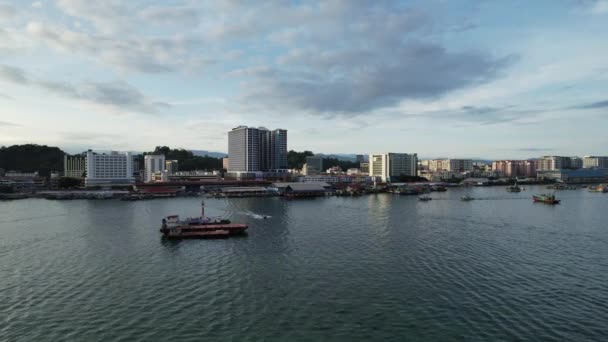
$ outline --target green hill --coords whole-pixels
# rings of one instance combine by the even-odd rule
[[[39,171],[41,176],[49,176],[51,171],[63,171],[63,160],[64,152],[57,147],[50,147],[45,145],[27,144],[25,145],[16,145],[0,148],[0,167],[8,171],[11,170],[26,172],[32,172]]]

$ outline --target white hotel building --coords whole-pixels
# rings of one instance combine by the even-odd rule
[[[133,155],[129,152],[124,153],[112,152],[109,154],[96,154],[89,150],[86,154],[86,173],[85,184],[87,187],[96,186],[110,186],[131,185],[136,181],[133,176],[134,166],[134,162]]]

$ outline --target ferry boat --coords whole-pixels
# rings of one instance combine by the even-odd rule
[[[556,198],[554,194],[543,194],[539,195],[534,195],[532,200],[536,203],[541,203],[550,204],[555,205],[553,204],[558,204],[562,201],[557,199]]]
[[[205,238],[224,238],[235,235],[244,234],[248,228],[248,224],[233,224],[228,220],[220,218],[213,218],[204,216],[204,201],[201,210],[202,215],[200,217],[188,218],[181,220],[178,215],[171,215],[163,218],[160,231],[165,238],[172,239]]]

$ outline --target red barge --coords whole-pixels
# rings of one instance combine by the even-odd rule
[[[178,215],[171,215],[163,219],[160,231],[165,238],[172,239],[210,238],[226,238],[232,236],[245,234],[248,228],[248,224],[234,224],[227,220],[219,218],[212,218],[204,216],[204,201],[202,204],[202,214],[200,217],[188,218],[184,220],[180,220]]]

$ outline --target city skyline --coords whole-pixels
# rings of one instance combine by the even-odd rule
[[[427,1],[260,3],[251,6],[235,2],[151,1],[142,2],[66,0],[25,2],[0,0],[0,145],[32,143],[59,146],[68,152],[83,152],[90,148],[101,150],[144,151],[158,145],[227,153],[227,132],[238,125],[280,127],[289,131],[289,150],[331,154],[366,154],[413,151],[423,158],[525,159],[549,155],[582,156],[605,155],[608,100],[602,92],[608,84],[608,49],[602,41],[608,30],[608,2],[588,0],[493,3]]]

